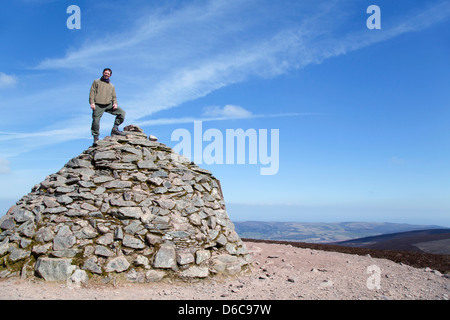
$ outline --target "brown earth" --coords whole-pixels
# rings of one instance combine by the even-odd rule
[[[404,259],[413,259],[410,255],[399,256],[393,252],[392,258],[399,258],[403,263],[399,263],[383,258],[376,258],[376,251],[368,251],[370,256],[352,247],[348,253],[329,251],[322,244],[320,250],[312,248],[301,248],[299,243],[266,243],[258,241],[246,241],[247,247],[253,257],[253,267],[251,273],[233,278],[216,278],[187,282],[130,283],[121,281],[105,283],[90,280],[88,284],[60,283],[50,283],[36,278],[23,280],[16,278],[4,279],[0,281],[0,299],[17,300],[130,300],[307,300],[448,300],[450,295],[450,280],[430,265],[425,263],[435,261],[428,257],[418,259],[429,268],[408,266]]]

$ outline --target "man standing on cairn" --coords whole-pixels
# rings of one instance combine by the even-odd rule
[[[106,67],[103,71],[103,76],[99,79],[94,80],[90,90],[89,99],[90,106],[93,111],[92,116],[93,119],[91,128],[91,132],[94,138],[94,143],[99,140],[100,119],[105,111],[116,116],[114,125],[111,131],[111,135],[126,135],[119,130],[119,125],[123,123],[125,118],[125,111],[118,106],[115,89],[114,85],[109,81],[112,74],[112,70]]]

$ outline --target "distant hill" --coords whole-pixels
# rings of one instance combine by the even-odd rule
[[[288,244],[295,247],[326,251],[339,252],[350,254],[365,255],[369,254],[373,257],[387,259],[419,268],[428,267],[450,275],[450,229],[439,226],[386,223],[354,222],[328,223],[273,222],[247,221],[245,222],[233,222],[236,230],[241,237],[243,241],[263,242],[268,243]]]
[[[418,225],[391,223],[357,222],[321,223],[291,222],[274,222],[252,221],[246,221],[244,222],[234,222],[236,231],[242,238],[271,240],[292,241],[298,241],[312,243],[332,243],[344,241],[361,238],[396,233],[420,230],[445,229],[444,227],[432,225]]]
[[[429,229],[427,230],[422,230],[394,233],[367,237],[345,241],[342,241],[331,243],[336,245],[353,247],[384,250],[396,250],[431,253],[438,254],[450,254],[450,229]]]

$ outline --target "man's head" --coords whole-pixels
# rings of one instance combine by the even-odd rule
[[[103,71],[103,76],[105,79],[109,79],[109,78],[112,74],[112,70],[109,68],[105,68]]]

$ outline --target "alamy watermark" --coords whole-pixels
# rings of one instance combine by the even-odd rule
[[[366,285],[369,290],[381,289],[381,269],[379,266],[375,265],[370,265],[369,267],[368,265],[366,272],[372,275],[366,280]]]
[[[268,141],[268,129],[248,129],[245,131],[242,129],[226,129],[224,134],[219,129],[211,128],[203,132],[203,125],[202,121],[194,121],[193,138],[189,130],[182,128],[177,129],[172,132],[171,141],[180,141],[173,149],[174,151],[182,154],[191,161],[193,161],[197,164],[249,164],[254,165],[259,164],[263,166],[260,169],[260,175],[274,175],[278,173],[279,167],[279,129],[270,129],[270,147]],[[209,142],[205,145],[204,146],[204,142]]]
[[[70,29],[81,29],[81,10],[79,6],[75,5],[69,5],[71,6],[67,7],[66,13],[71,15],[67,18],[66,23],[67,28]]]
[[[79,6],[75,5],[71,5],[67,7],[66,13],[71,15],[66,19],[66,25],[68,29],[81,29],[81,10]],[[371,5],[367,8],[366,13],[372,15],[367,19],[366,24],[367,28],[372,30],[375,29],[381,29],[381,11],[379,6],[375,5]]]
[[[72,30],[73,29],[81,29],[81,10],[79,6],[75,5],[71,5],[67,7],[66,13],[71,15],[67,19],[66,24],[67,28]],[[367,19],[366,24],[367,28],[371,30],[376,29],[381,29],[381,11],[379,6],[375,5],[371,5],[367,8],[366,13],[372,15]]]
[[[372,15],[367,18],[366,24],[367,28],[371,30],[376,29],[381,29],[381,10],[379,6],[375,5],[371,5],[367,8],[366,13]]]

